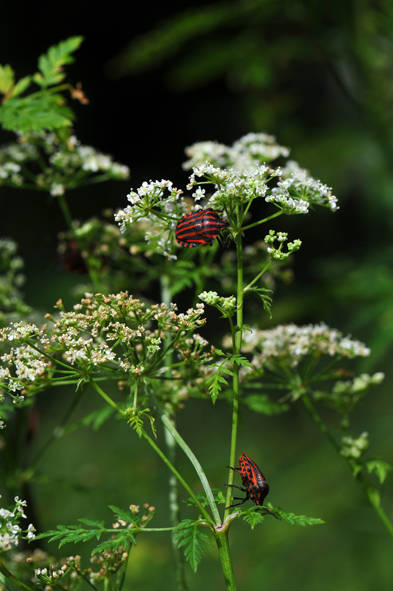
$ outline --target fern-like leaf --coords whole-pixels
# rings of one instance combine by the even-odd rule
[[[73,62],[73,58],[71,54],[79,47],[83,39],[81,36],[75,36],[67,39],[54,46],[50,47],[46,54],[41,55],[38,62],[39,72],[34,77],[35,82],[42,87],[46,87],[57,84],[63,80],[65,76],[63,70],[63,66]]]
[[[203,555],[206,551],[206,547],[209,540],[208,536],[200,530],[200,524],[196,521],[189,519],[185,519],[180,522],[174,531],[174,541],[177,548],[183,548],[186,559],[190,565],[194,572],[196,572],[200,561]]]

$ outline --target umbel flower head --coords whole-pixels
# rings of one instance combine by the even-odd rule
[[[187,190],[192,193],[187,198],[182,191],[173,187],[171,181],[149,181],[127,195],[129,205],[118,211],[115,217],[122,231],[129,225],[141,219],[146,220],[152,224],[153,230],[146,234],[146,240],[151,243],[153,249],[171,258],[175,258],[176,242],[174,238],[174,231],[180,218],[191,210],[212,209],[236,232],[241,227],[253,201],[262,199],[266,205],[275,207],[280,213],[291,214],[306,214],[315,205],[325,206],[332,211],[338,210],[337,199],[332,193],[331,188],[314,178],[294,161],[289,161],[283,166],[272,166],[272,161],[280,157],[285,158],[289,153],[288,149],[276,143],[275,137],[265,134],[248,134],[229,146],[212,142],[200,142],[186,149],[189,159],[183,167],[191,170]],[[271,214],[267,208],[267,215]]]
[[[308,356],[314,356],[319,357],[324,356],[344,358],[364,357],[370,355],[370,349],[360,342],[344,335],[338,330],[329,328],[325,323],[314,325],[298,326],[294,324],[281,325],[269,330],[250,329],[244,333],[243,352],[253,352],[252,364],[258,367],[269,364],[278,366],[284,362],[287,367],[295,367]]]
[[[136,379],[153,378],[168,372],[164,360],[168,351],[172,351],[176,359],[176,373],[180,372],[183,364],[188,367],[210,357],[207,344],[196,332],[204,323],[204,305],[200,303],[183,313],[178,313],[175,305],[158,304],[148,305],[124,291],[114,295],[88,294],[70,311],[65,311],[60,300],[57,305],[58,315],[47,315],[47,324],[40,328],[33,324],[18,322],[0,330],[0,341],[8,344],[9,350],[0,357],[0,385],[13,397],[15,402],[20,402],[20,393],[26,395],[63,381],[66,374],[71,379],[90,381],[97,377],[118,381],[126,385]]]
[[[66,141],[62,141],[55,133],[32,133],[19,137],[19,142],[0,147],[0,184],[18,187],[25,186],[49,192],[53,196],[62,195],[68,189],[93,182],[110,179],[127,179],[129,175],[129,167],[113,161],[112,157],[102,153],[90,146],[82,145],[76,137],[72,135]]]

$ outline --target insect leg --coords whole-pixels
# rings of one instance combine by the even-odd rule
[[[225,486],[233,488],[237,488],[243,492],[247,492],[247,489],[243,487],[237,485],[231,484],[225,484]]]

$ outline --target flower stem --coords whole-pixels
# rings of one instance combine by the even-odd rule
[[[232,333],[234,348],[233,354],[240,354],[242,343],[243,315],[243,262],[242,241],[241,234],[237,233],[235,240],[236,242],[237,264],[237,307],[236,326],[232,328]],[[236,452],[238,421],[239,397],[239,367],[236,363],[233,370],[233,395],[232,418],[231,439],[229,465],[233,467],[236,462]],[[227,486],[226,504],[224,521],[230,512],[229,507],[231,502],[232,494],[232,487]],[[233,470],[229,469],[228,474],[228,485],[233,485],[234,475]]]
[[[262,224],[281,215],[282,215],[283,212],[282,211],[278,211],[273,214],[269,216],[258,221],[241,228],[241,231],[244,231],[252,228]]]
[[[234,577],[231,560],[229,552],[228,535],[228,531],[223,534],[216,534],[215,538],[216,540],[219,556],[225,581],[227,591],[236,591],[236,587]]]
[[[373,487],[370,487],[364,479],[361,473],[354,474],[353,468],[353,464],[350,459],[343,456],[340,452],[340,446],[327,426],[322,420],[311,400],[307,394],[303,394],[301,398],[306,409],[321,431],[350,469],[352,474],[357,482],[361,485],[366,495],[368,501],[375,511],[386,529],[393,538],[393,525],[381,505],[378,490]]]

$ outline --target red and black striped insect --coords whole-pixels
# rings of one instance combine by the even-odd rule
[[[253,501],[257,505],[263,505],[263,502],[269,491],[269,486],[264,476],[259,468],[254,461],[249,458],[246,454],[242,453],[239,460],[239,467],[229,467],[238,472],[242,479],[243,486],[241,487],[234,485],[227,485],[234,488],[238,488],[247,494],[245,498],[233,497],[236,500],[240,500],[241,502],[230,505],[230,507],[241,505],[249,499]]]
[[[176,228],[176,240],[181,246],[190,248],[203,245],[211,245],[214,239],[216,239],[224,228],[228,226],[228,223],[220,218],[217,212],[209,208],[185,215],[178,222]]]

